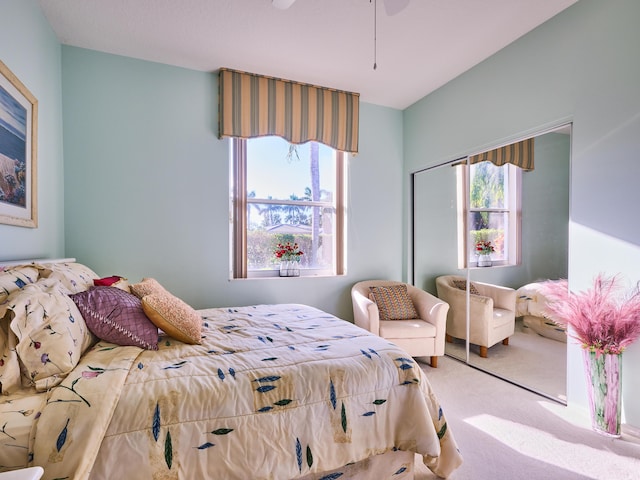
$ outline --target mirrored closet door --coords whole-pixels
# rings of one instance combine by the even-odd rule
[[[477,368],[562,402],[566,402],[566,333],[543,317],[544,299],[540,292],[541,284],[547,281],[567,277],[568,264],[569,182],[571,125],[564,125],[531,137],[534,157],[533,168],[510,176],[504,187],[505,191],[493,190],[493,195],[499,197],[518,196],[514,203],[515,215],[505,214],[505,204],[493,204],[485,198],[478,200],[487,184],[487,169],[478,162],[476,169],[472,164],[474,157],[455,160],[446,165],[424,169],[412,174],[413,281],[415,285],[443,298],[450,304],[447,332],[446,354],[464,361]],[[515,297],[515,307],[512,299],[500,299],[495,302],[506,301],[505,309],[514,309],[515,320],[508,320],[504,326],[497,325],[496,316],[488,316],[480,307],[478,296],[501,295],[491,290],[506,287],[514,290],[506,296]],[[476,255],[476,249],[482,247],[482,242],[490,242],[491,253],[487,258]],[[454,289],[443,290],[443,279]],[[491,266],[481,266],[488,257],[491,261]],[[496,339],[504,334],[508,340]]]

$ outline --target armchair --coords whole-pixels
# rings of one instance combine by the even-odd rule
[[[383,280],[371,280],[356,283],[351,290],[355,324],[360,327],[388,340],[402,348],[413,357],[430,357],[430,365],[436,369],[438,356],[444,355],[444,349],[446,318],[449,305],[423,290],[411,285],[400,282]],[[381,320],[379,307],[370,297],[370,287],[385,286],[395,286],[406,285],[408,295],[418,315],[418,318],[399,320]]]
[[[508,345],[509,338],[515,331],[516,294],[514,289],[480,282],[472,282],[470,290],[470,312],[469,343],[480,346],[480,356],[486,358],[490,347],[501,341],[504,345]],[[448,313],[446,331],[448,341],[450,337],[466,339],[466,280],[463,276],[449,275],[436,277],[436,285],[438,297],[451,305]]]

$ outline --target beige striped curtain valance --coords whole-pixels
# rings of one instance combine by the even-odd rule
[[[359,118],[359,94],[336,90],[270,77],[223,68],[219,74],[219,138],[230,137],[248,138],[273,135],[282,137],[294,144],[316,141],[332,147],[338,150],[355,154],[358,150]]]
[[[519,167],[526,171],[534,171],[534,138],[525,140],[469,157],[470,164],[479,163],[485,161],[489,161],[497,166],[501,166],[508,163]]]

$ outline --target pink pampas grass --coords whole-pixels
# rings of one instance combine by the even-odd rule
[[[568,284],[566,280],[551,282],[543,289],[543,295],[547,298],[546,315],[558,324],[571,327],[572,331],[567,333],[580,341],[583,347],[598,354],[619,354],[640,336],[640,290],[637,285],[630,293],[622,294],[619,276],[608,277],[601,273],[595,279],[593,287],[587,291],[575,293],[568,290]]]

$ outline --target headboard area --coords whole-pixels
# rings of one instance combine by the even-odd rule
[[[72,263],[77,260],[74,258],[59,258],[57,259],[29,259],[4,261],[0,260],[0,271],[4,270],[4,269],[18,265],[26,265],[35,263],[40,264],[63,263]]]

